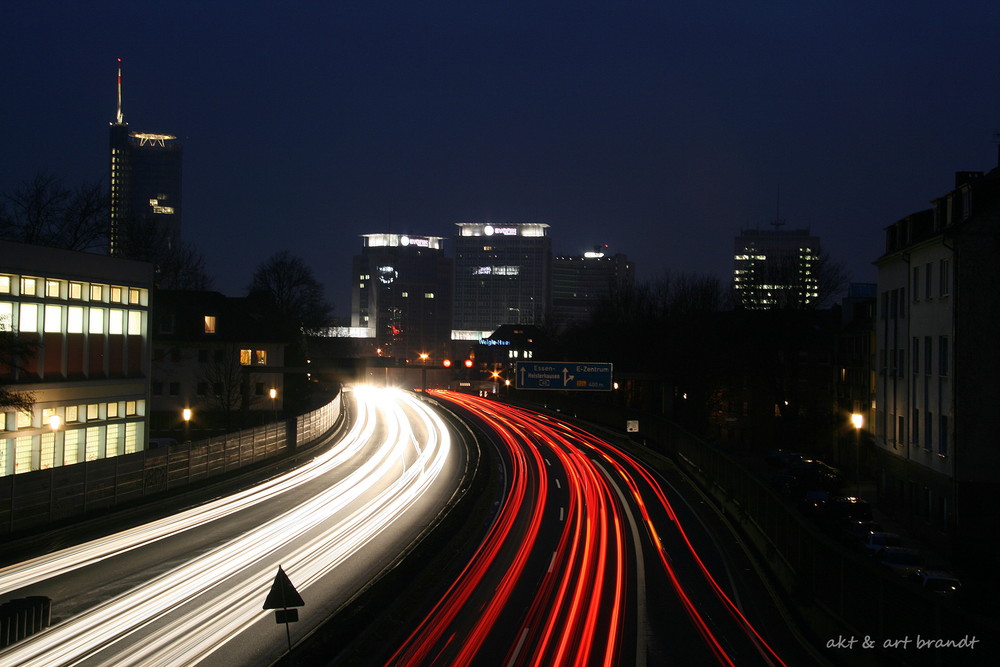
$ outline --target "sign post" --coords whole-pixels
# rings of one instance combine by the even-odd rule
[[[285,623],[286,632],[289,654],[292,648],[289,623],[298,621],[298,615],[296,607],[304,606],[304,601],[280,565],[278,571],[263,605],[264,610],[276,609],[275,618],[277,624]]]
[[[604,362],[534,362],[518,361],[515,365],[516,389],[583,391],[611,391],[613,387],[613,364]]]

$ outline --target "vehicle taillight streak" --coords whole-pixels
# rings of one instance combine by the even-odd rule
[[[661,531],[675,531],[707,585],[752,643],[755,651],[767,664],[784,665],[717,582],[687,536],[661,484],[645,465],[603,440],[543,414],[468,395],[449,392],[434,392],[435,396],[470,411],[497,434],[507,466],[507,491],[494,525],[479,551],[442,599],[389,662],[394,665],[439,664],[464,665],[496,660],[480,653],[492,637],[508,642],[504,665],[608,665],[621,664],[629,620],[642,573],[629,570],[637,549],[651,549],[659,556],[652,561],[660,568],[690,624],[705,647],[703,654],[723,665],[737,665],[729,637],[718,637],[718,618],[705,615],[686,589],[661,539]],[[499,576],[501,581],[482,611],[464,606],[474,603],[476,587]],[[644,542],[630,546],[628,522],[622,502],[627,498],[638,511],[639,522],[632,521],[632,532]],[[515,585],[532,592],[527,608],[503,608],[516,598]],[[461,632],[456,621],[466,614],[480,614],[471,632]],[[551,508],[560,502],[560,528],[553,539]],[[544,558],[549,564],[541,575],[528,562]],[[502,544],[506,540],[516,540],[516,547]]]

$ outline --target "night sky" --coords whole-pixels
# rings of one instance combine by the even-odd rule
[[[547,222],[556,252],[578,254],[601,242],[631,257],[644,280],[668,270],[730,277],[734,237],[742,227],[766,227],[779,212],[789,228],[808,227],[857,282],[874,282],[884,227],[951,189],[955,170],[989,170],[998,164],[994,133],[1000,129],[1000,2],[631,1],[366,2],[9,2],[0,21],[0,52],[4,60],[0,112],[0,191],[8,191],[45,169],[73,184],[107,178],[108,123],[114,119],[116,58],[124,59],[125,119],[133,130],[176,134],[184,145],[184,237],[204,255],[217,290],[242,295],[255,265],[279,250],[288,250],[311,265],[339,316],[349,316],[350,258],[361,248],[360,234],[386,231],[452,237],[456,222]]]

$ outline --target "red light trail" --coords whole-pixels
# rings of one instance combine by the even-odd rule
[[[494,658],[498,646],[507,649],[501,665],[618,665],[626,659],[630,629],[636,636],[635,656],[645,655],[637,625],[644,621],[633,610],[642,598],[642,551],[655,550],[657,562],[707,653],[719,665],[738,665],[731,634],[719,637],[719,620],[702,612],[673,563],[683,555],[701,575],[696,587],[707,587],[730,616],[753,652],[764,664],[785,665],[715,579],[683,529],[662,485],[644,464],[613,445],[560,420],[472,395],[435,391],[433,395],[473,413],[494,435],[505,464],[507,489],[491,529],[459,577],[388,663],[392,665],[468,664]],[[668,553],[660,534],[669,529],[688,554]],[[552,508],[560,504],[558,528],[553,529]],[[642,544],[636,544],[640,532],[646,536]],[[634,520],[632,507],[638,509],[639,521]]]

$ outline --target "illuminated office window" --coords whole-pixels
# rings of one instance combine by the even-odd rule
[[[98,308],[90,308],[89,327],[88,332],[91,334],[100,334],[104,333],[104,309]]]
[[[17,474],[31,471],[32,443],[33,439],[32,436],[22,436],[15,439],[14,472]]]
[[[140,290],[136,288],[130,288],[128,295],[129,304],[134,305],[140,305]]]
[[[79,334],[83,333],[84,312],[83,307],[77,306],[72,306],[68,308],[67,317],[67,332]]]
[[[32,413],[27,411],[20,411],[16,413],[16,429],[32,428],[33,422]]]
[[[18,329],[21,333],[35,333],[39,331],[38,322],[38,304],[20,303]]]
[[[55,433],[51,432],[46,432],[41,435],[40,450],[40,469],[47,469],[52,468],[54,464],[55,442]]]
[[[103,300],[103,285],[97,284],[92,284],[90,287],[90,301],[99,301]]]
[[[141,335],[142,312],[138,311],[128,311],[128,326],[127,331],[128,335]]]
[[[124,311],[115,309],[111,309],[109,312],[109,321],[108,330],[109,334],[120,335],[124,333]]]
[[[96,460],[99,455],[102,427],[88,427],[86,430],[85,455],[85,461],[91,461]]]
[[[76,282],[71,282],[69,285],[69,298],[78,300],[83,298],[83,284]]]
[[[122,424],[116,423],[107,425],[106,434],[105,457],[116,456],[122,454]]]
[[[74,405],[70,406],[66,406],[65,411],[65,418],[67,423],[74,423],[78,421],[78,415],[79,411],[78,406]]]
[[[47,280],[45,284],[45,296],[51,298],[59,298],[61,290],[60,289],[60,282],[55,280]]]
[[[110,301],[114,303],[122,303],[122,299],[123,291],[121,287],[115,286],[110,287]]]
[[[21,282],[21,296],[37,296],[38,282],[35,278],[27,277],[22,277]]]
[[[107,405],[107,419],[117,418],[119,415],[119,406],[118,402],[109,402]]]
[[[86,415],[87,421],[93,421],[99,419],[99,404],[87,404]]]
[[[57,305],[45,305],[44,330],[47,333],[60,333],[62,330],[62,307]]]
[[[64,465],[72,465],[78,463],[79,459],[79,453],[81,429],[66,430],[64,442],[64,455],[63,459]]]
[[[9,331],[13,330],[13,303],[9,302],[0,302],[0,331]]]
[[[124,434],[124,453],[128,454],[134,453],[138,450],[136,448],[138,432],[138,423],[132,422],[125,425]]]
[[[11,275],[0,275],[0,293],[5,293],[9,294],[11,290]]]

